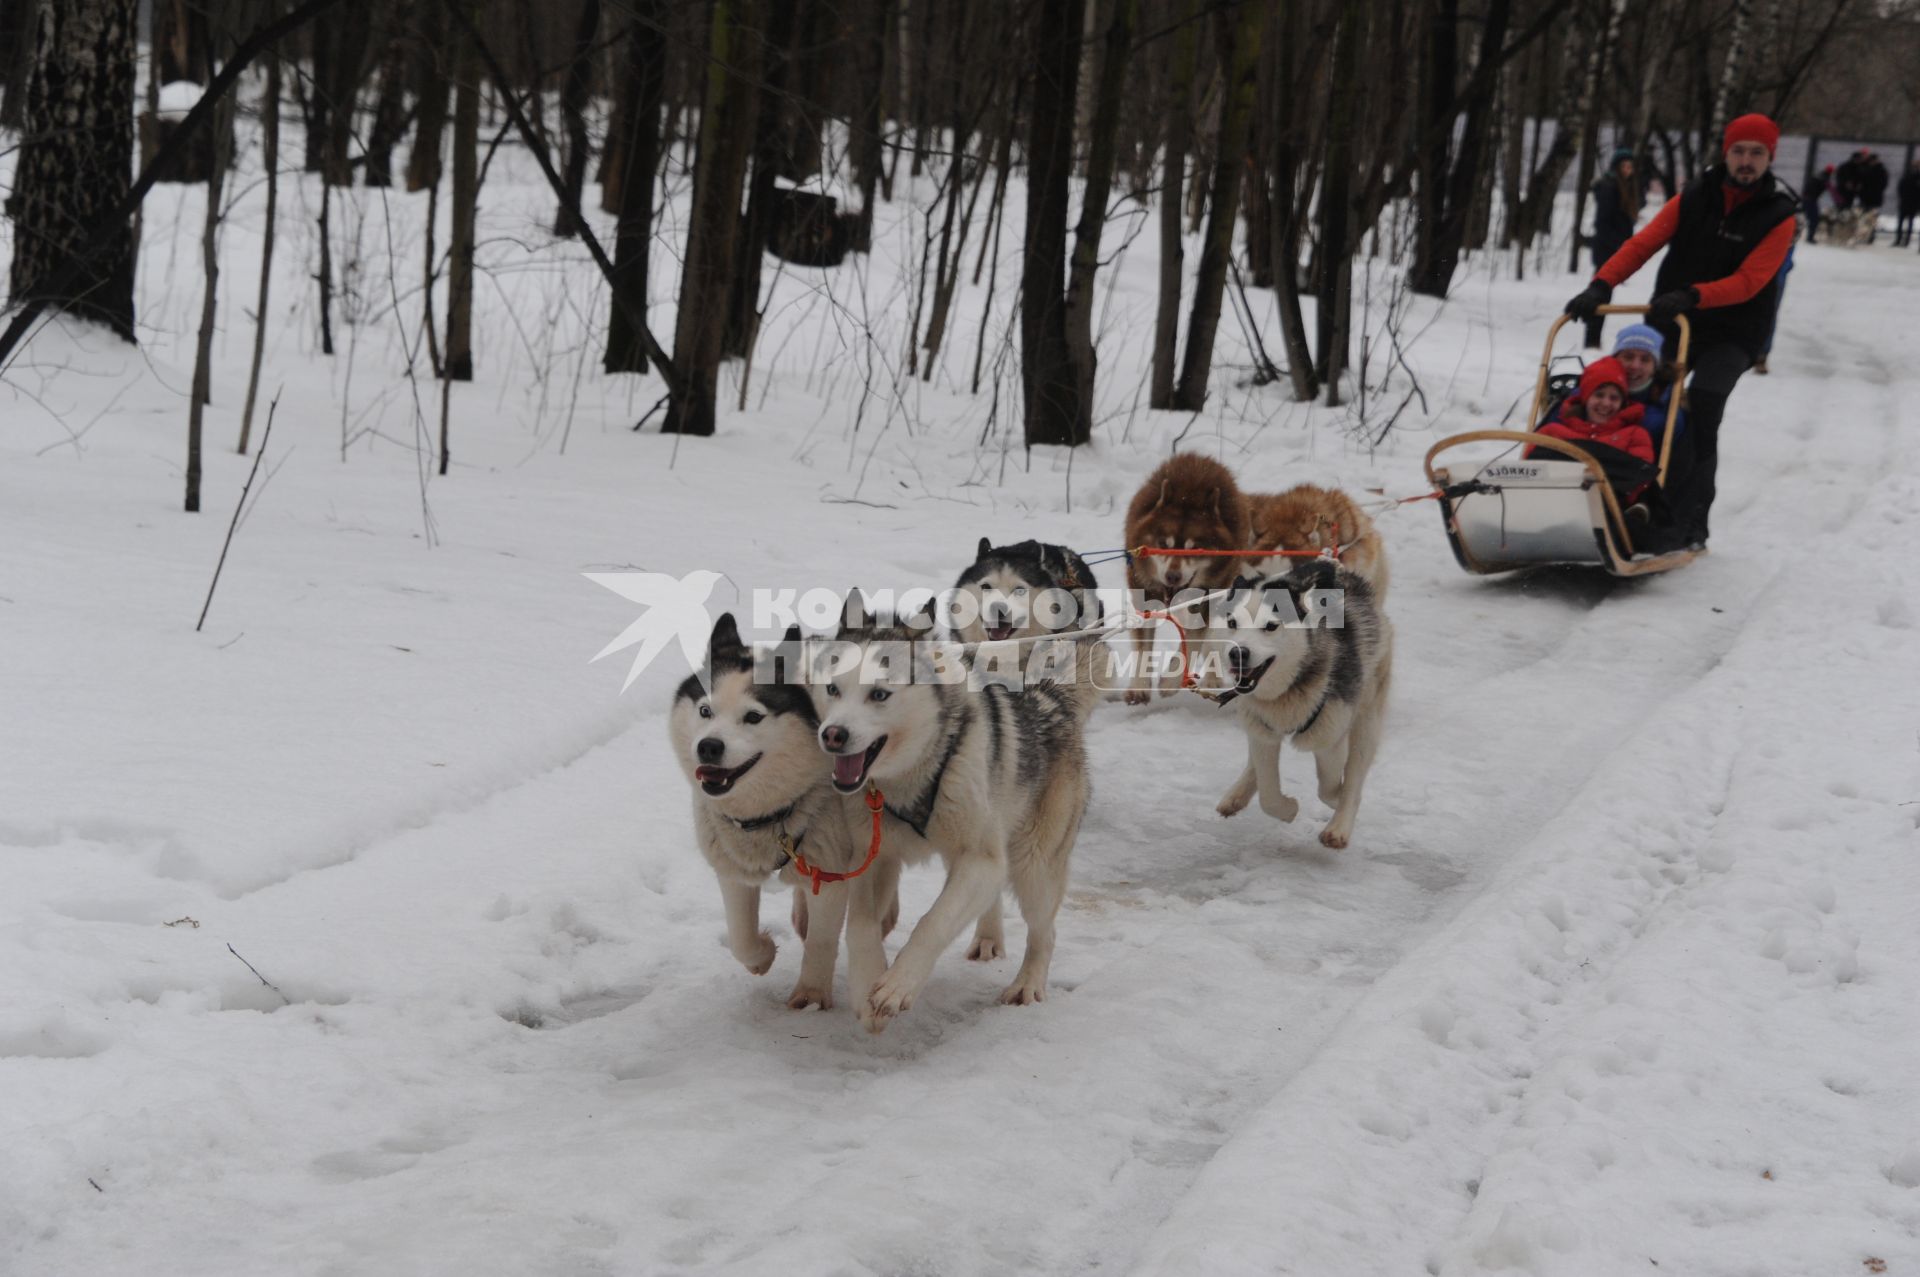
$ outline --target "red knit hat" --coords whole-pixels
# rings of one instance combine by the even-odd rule
[[[1628,378],[1624,367],[1616,357],[1608,356],[1596,360],[1585,368],[1580,379],[1575,399],[1584,403],[1599,388],[1606,385],[1613,385],[1621,391],[1623,398],[1628,392]]]
[[[1723,137],[1723,152],[1739,142],[1759,142],[1765,146],[1770,157],[1775,156],[1780,133],[1778,125],[1765,115],[1750,113],[1736,118],[1727,124]]]

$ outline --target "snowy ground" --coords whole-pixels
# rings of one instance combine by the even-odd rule
[[[240,529],[204,633],[192,629],[249,461],[233,455],[263,194],[247,177],[228,232],[205,515],[179,514],[201,196],[165,187],[147,207],[140,350],[60,325],[41,332],[0,393],[0,1273],[1239,1273],[1846,1274],[1920,1271],[1920,936],[1914,856],[1920,845],[1920,444],[1909,410],[1920,376],[1902,356],[1920,260],[1886,250],[1801,249],[1773,368],[1734,395],[1712,556],[1682,573],[1633,584],[1563,574],[1480,581],[1455,569],[1430,505],[1385,514],[1399,644],[1393,721],[1349,852],[1329,854],[1299,825],[1211,813],[1241,761],[1239,734],[1206,705],[1103,706],[1091,729],[1096,799],[1076,854],[1050,1001],[1029,1010],[993,1005],[1008,972],[947,957],[916,1007],[877,1040],[835,1012],[784,1009],[799,951],[775,902],[776,968],[755,981],[726,954],[713,878],[691,845],[685,787],[666,750],[664,664],[620,697],[623,663],[586,661],[632,618],[585,570],[725,571],[732,588],[944,584],[980,535],[1113,547],[1126,497],[1177,438],[1230,461],[1256,490],[1310,478],[1408,495],[1434,438],[1498,420],[1525,386],[1542,327],[1574,284],[1475,264],[1445,308],[1416,304],[1404,329],[1424,392],[1375,454],[1352,441],[1406,393],[1402,375],[1360,413],[1301,408],[1246,380],[1246,340],[1228,317],[1209,410],[1196,420],[1141,408],[1154,275],[1150,233],[1131,243],[1103,307],[1101,424],[1092,449],[1024,456],[1004,404],[1018,372],[1004,350],[1018,190],[985,350],[1002,406],[966,394],[984,289],[971,287],[932,385],[905,377],[905,273],[925,223],[897,209],[870,263],[779,278],[746,404],[707,442],[629,433],[659,383],[597,373],[604,296],[579,249],[549,241],[550,206],[520,151],[501,149],[483,208],[479,382],[454,390],[454,473],[425,482],[415,440],[437,426],[434,385],[410,386],[392,307],[417,331],[422,198],[357,192],[341,217],[364,259],[335,357],[315,353],[310,184],[287,193],[264,393],[284,387],[259,500]],[[908,918],[938,890],[927,869],[905,879]]]

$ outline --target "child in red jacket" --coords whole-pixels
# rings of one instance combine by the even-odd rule
[[[1610,356],[1595,361],[1585,369],[1577,388],[1536,432],[1575,443],[1605,465],[1610,460],[1605,450],[1616,450],[1650,466],[1657,462],[1652,436],[1642,424],[1644,406],[1627,402],[1628,377],[1622,363]],[[1623,504],[1632,504],[1644,494],[1650,483],[1641,477],[1620,492]],[[1535,446],[1526,455],[1551,459],[1565,455]]]

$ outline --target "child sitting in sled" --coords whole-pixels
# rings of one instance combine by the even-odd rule
[[[1574,393],[1561,402],[1535,432],[1576,444],[1602,467],[1613,487],[1637,542],[1655,521],[1654,504],[1658,498],[1656,453],[1652,436],[1643,424],[1644,405],[1628,402],[1628,374],[1619,360],[1610,356],[1598,359],[1586,368]],[[1525,455],[1542,459],[1569,459],[1566,453],[1533,445]]]

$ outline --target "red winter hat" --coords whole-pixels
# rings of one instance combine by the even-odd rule
[[[1596,360],[1583,371],[1575,398],[1583,403],[1599,388],[1606,385],[1613,385],[1619,389],[1624,398],[1628,392],[1628,380],[1625,368],[1615,357],[1608,356]]]
[[[1751,113],[1736,118],[1727,124],[1723,137],[1723,152],[1739,142],[1755,141],[1763,144],[1771,157],[1775,155],[1780,133],[1778,125],[1763,114]]]

